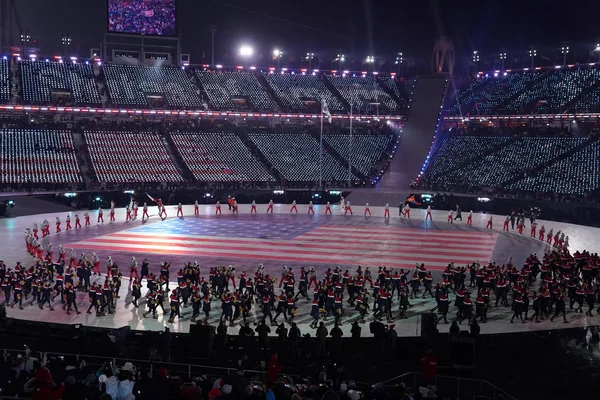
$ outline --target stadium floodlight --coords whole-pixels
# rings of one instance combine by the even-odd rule
[[[315,54],[311,52],[307,52],[306,57],[306,58],[308,61],[308,69],[310,70],[312,67],[312,59],[314,58]]]
[[[501,52],[499,55],[501,62],[502,66],[502,70],[504,70],[506,57],[507,56],[506,52]]]
[[[279,49],[275,49],[273,52],[273,56],[277,59],[277,65],[278,71],[280,68],[280,60],[282,56],[283,52]]]
[[[480,60],[480,56],[478,51],[476,50],[474,50],[472,56],[472,60],[474,63],[478,63]]]
[[[339,66],[340,72],[342,69],[342,63],[345,62],[345,55],[343,54],[337,54],[337,60],[339,63],[340,68]]]
[[[567,55],[569,52],[569,46],[567,46],[563,45],[561,48],[561,54],[563,54],[563,65],[566,65],[566,59]]]
[[[249,57],[253,55],[254,51],[252,47],[247,45],[242,45],[244,46],[241,46],[239,51],[241,56],[245,57]]]
[[[529,56],[531,59],[531,66],[532,70],[534,66],[534,62],[536,55],[537,57],[537,50],[533,47],[532,46],[529,50]]]
[[[372,64],[375,61],[374,56],[367,56],[366,61],[366,63]]]

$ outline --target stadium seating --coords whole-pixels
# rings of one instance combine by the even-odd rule
[[[265,78],[277,96],[288,112],[320,112],[321,100],[325,99],[331,113],[344,113],[347,111],[344,106],[338,99],[325,85],[318,76],[313,75],[289,74],[265,74]]]
[[[320,165],[319,143],[309,134],[298,130],[298,134],[287,131],[280,133],[249,133],[250,138],[269,161],[286,180],[300,182],[313,182],[318,180]],[[332,156],[324,150],[323,159],[323,179],[327,181],[343,181],[348,179],[348,171],[346,166],[342,165]],[[352,179],[357,179],[353,174]]]
[[[455,101],[448,109],[448,114],[453,115],[488,115],[501,113],[501,111],[495,111],[511,98],[524,90],[526,85],[542,76],[542,73],[511,73],[506,76],[486,78],[481,78],[474,80],[465,88],[459,89],[458,98],[458,102]]]
[[[381,87],[385,89],[390,93],[398,100],[399,100],[401,105],[404,106],[408,103],[410,99],[410,95],[407,91],[407,89],[404,81],[396,79],[392,77],[388,76],[381,76],[377,78],[377,82]]]
[[[0,133],[0,183],[5,184],[23,184],[27,183],[44,184],[57,184],[80,183],[82,179],[75,153],[72,135],[69,131],[16,129],[2,129]]]
[[[198,181],[207,182],[223,182],[228,181],[251,182],[259,182],[274,181],[274,179],[260,162],[253,156],[248,148],[236,134],[227,132],[217,133],[175,133],[171,134],[176,147],[183,160]]]
[[[429,181],[449,190],[458,187],[481,188],[489,188],[501,185],[511,180],[521,177],[533,168],[545,165],[564,153],[585,142],[585,138],[543,137],[523,137],[506,145],[482,158],[477,158],[472,162],[464,163],[465,155],[459,151],[455,151],[456,147],[450,146],[444,148],[444,154],[439,156],[445,159],[443,163],[434,165],[433,169],[438,169],[439,173],[426,174]],[[497,142],[497,138],[479,137],[475,140]],[[458,166],[445,174],[442,169],[453,164]]]
[[[109,64],[105,64],[103,69],[110,100],[114,105],[142,107],[153,106],[175,108],[201,108],[201,101],[191,80],[183,70],[173,67],[153,67]]]
[[[85,137],[88,147],[93,168],[100,182],[115,183],[125,182],[146,183],[168,183],[179,182],[183,180],[169,154],[165,143],[160,135],[155,133],[142,133],[94,131],[96,132],[85,132]]]
[[[365,176],[369,176],[377,166],[382,157],[387,156],[387,151],[394,138],[393,134],[383,134],[379,135],[373,134],[363,133],[353,134],[352,139],[352,147],[350,152],[350,135],[324,135],[325,141],[339,154],[348,161],[350,155],[350,160],[353,167]]]
[[[52,103],[86,105],[100,105],[101,101],[91,65],[82,63],[34,61],[23,61],[19,63],[21,80],[22,101],[27,104],[48,104]]]
[[[336,76],[327,75],[326,77],[347,103],[352,105],[355,113],[360,114],[376,114],[378,108],[372,103],[379,103],[379,114],[398,114],[401,110],[400,106],[382,89],[378,85],[376,80],[371,76],[349,76],[345,77],[336,75]]]
[[[508,114],[557,113],[562,112],[566,104],[580,95],[582,91],[600,81],[600,70],[595,68],[590,68],[584,67],[571,70],[564,69],[554,70],[544,74],[525,90],[505,106],[501,111]]]
[[[0,59],[0,102],[8,102],[10,99],[10,92],[11,88],[10,83],[9,61],[4,59]]]
[[[600,83],[600,68],[594,67],[583,66],[575,68],[562,68],[543,71],[510,73],[505,76],[491,77],[484,77],[474,80],[458,91],[458,103],[454,99],[447,108],[448,115],[505,115],[550,114],[568,111],[577,112],[594,112],[600,109],[600,99],[596,88]]]
[[[196,71],[196,75],[207,98],[210,110],[240,110],[263,111],[271,111],[275,109],[275,104],[265,89],[261,84],[255,74],[239,72],[218,72]]]
[[[537,174],[525,178],[508,186],[508,189],[514,189],[526,191],[562,194],[570,194],[581,195],[585,193],[600,188],[599,180],[600,172],[600,142],[596,141],[581,149],[563,160],[549,166]]]
[[[449,136],[438,149],[433,156],[427,171],[429,178],[434,179],[456,169],[459,166],[464,164],[466,160],[471,160],[474,156],[487,154],[494,149],[507,143],[510,138],[505,136],[477,137],[479,136]]]

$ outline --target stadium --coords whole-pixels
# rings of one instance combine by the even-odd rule
[[[103,31],[92,33],[94,46],[83,57],[74,35],[62,34],[59,49],[42,46],[44,33],[25,30],[19,15],[27,13],[12,1],[2,1],[0,80],[0,327],[3,356],[0,371],[0,399],[359,399],[447,398],[452,399],[569,399],[592,394],[599,363],[600,170],[600,58],[600,44],[580,42],[525,46],[511,54],[460,48],[453,38],[439,32],[424,59],[398,51],[389,54],[310,50],[262,49],[243,39],[224,55],[215,50],[216,26],[205,27],[202,58],[185,52],[188,6],[174,0],[108,0],[102,7]],[[212,6],[303,30],[319,29],[242,5],[217,1]]]

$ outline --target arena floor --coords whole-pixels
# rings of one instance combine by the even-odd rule
[[[172,261],[171,277],[174,282],[179,265],[189,261],[197,261],[202,267],[202,275],[206,277],[210,266],[233,265],[238,275],[243,271],[253,274],[260,262],[271,276],[279,278],[282,265],[292,267],[297,275],[301,266],[316,266],[318,279],[322,279],[325,269],[339,265],[351,272],[359,265],[370,268],[374,273],[380,265],[409,269],[422,262],[440,279],[440,271],[451,261],[460,265],[478,260],[483,263],[491,259],[503,264],[511,256],[517,265],[533,252],[544,253],[546,245],[525,235],[501,231],[504,217],[494,215],[494,230],[484,229],[489,215],[474,214],[472,227],[465,224],[467,214],[463,213],[464,222],[447,223],[447,211],[433,211],[433,221],[424,222],[425,210],[412,209],[410,220],[399,217],[397,209],[391,209],[391,219],[383,219],[383,207],[371,207],[372,217],[363,216],[364,207],[353,206],[354,215],[345,215],[339,206],[333,206],[333,215],[324,215],[325,207],[315,205],[315,215],[307,215],[308,205],[298,205],[298,214],[290,213],[290,205],[274,205],[274,214],[265,214],[267,205],[258,205],[258,214],[250,214],[250,205],[240,205],[239,214],[234,215],[223,205],[223,215],[215,215],[214,205],[200,205],[200,216],[193,216],[193,206],[184,206],[184,218],[177,218],[175,206],[167,206],[168,218],[163,221],[157,215],[157,207],[151,207],[149,220],[143,223],[140,219],[125,223],[125,209],[116,210],[116,222],[108,223],[108,211],[104,211],[104,224],[96,224],[96,211],[91,212],[92,226],[66,232],[64,222],[66,215],[61,215],[63,231],[43,239],[44,246],[50,239],[56,252],[59,243],[66,249],[74,248],[78,254],[95,252],[100,256],[104,273],[108,254],[120,266],[124,275],[128,274],[131,257],[135,256],[139,263],[146,257],[150,262],[150,271],[157,273],[159,261]],[[139,330],[161,330],[166,325],[176,332],[188,332],[191,307],[182,310],[183,318],[170,325],[159,310],[159,319],[143,318],[144,307],[133,308],[125,280],[115,314],[102,317],[82,313],[67,315],[58,306],[54,312],[27,305],[24,310],[8,309],[8,317],[50,322],[116,328],[126,325]],[[18,260],[27,266],[32,259],[26,251],[23,235],[26,228],[47,218],[54,233],[55,214],[31,216],[0,220],[0,231],[5,239],[0,245],[0,256],[11,268]],[[578,326],[597,325],[597,321],[582,315],[568,314],[571,324],[545,322],[539,323],[509,324],[510,308],[492,308],[488,312],[489,322],[482,325],[482,333],[518,332]],[[549,229],[559,229],[569,235],[572,250],[599,251],[600,229],[538,220]],[[399,336],[420,335],[420,313],[428,311],[436,305],[433,299],[413,300],[408,319],[395,321]],[[297,322],[303,334],[310,331],[310,301],[299,300]],[[346,308],[342,328],[349,336],[350,322],[357,313],[352,309]],[[216,324],[220,315],[220,303],[214,302],[209,324]],[[80,311],[88,306],[87,293],[80,293],[77,298]],[[236,334],[240,320],[228,330],[232,334]],[[369,336],[368,321],[362,331],[364,336]],[[442,324],[439,331],[446,331],[449,327]],[[334,323],[331,319],[325,323],[331,327]]]

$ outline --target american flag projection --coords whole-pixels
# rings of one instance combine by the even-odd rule
[[[254,262],[279,261],[289,263],[321,263],[339,265],[385,266],[399,268],[411,268],[422,261],[428,268],[442,270],[451,260],[457,264],[469,264],[477,260],[484,262],[489,261],[495,246],[497,234],[489,232],[469,232],[449,230],[398,228],[387,226],[371,227],[318,224],[315,220],[308,224],[270,220],[263,221],[232,219],[190,219],[170,220],[72,243],[64,246],[107,253],[120,252],[184,256],[188,255],[194,259],[203,257],[250,260]]]

